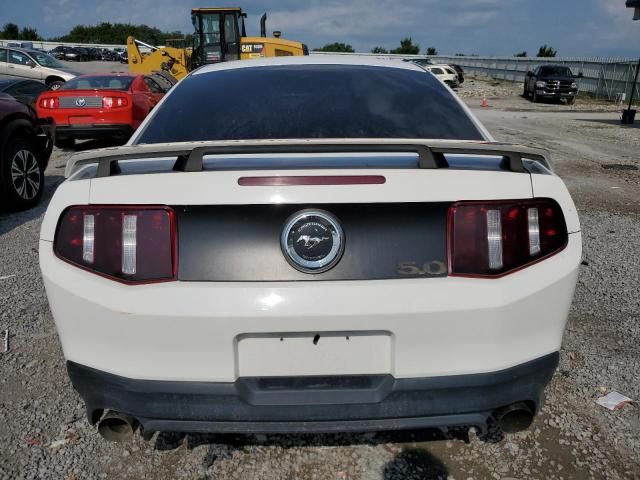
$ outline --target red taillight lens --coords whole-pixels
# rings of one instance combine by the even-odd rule
[[[103,108],[108,109],[128,106],[128,99],[125,97],[103,97]]]
[[[175,215],[173,210],[167,207],[103,206],[76,206],[68,209],[63,213],[59,222],[54,242],[54,252],[62,259],[96,273],[129,283],[145,283],[176,280],[176,253],[177,249]]]
[[[501,276],[519,269],[563,249],[568,239],[566,224],[561,208],[555,201],[548,199],[476,202],[458,202],[450,207],[448,232],[449,240],[449,259],[451,275],[474,276]]]
[[[54,98],[48,97],[49,98],[44,98],[40,99],[40,106],[41,108],[50,109],[56,108],[59,106],[59,102],[58,98]]]

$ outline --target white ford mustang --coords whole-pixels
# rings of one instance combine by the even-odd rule
[[[46,212],[40,236],[40,265],[72,382],[86,404],[89,418],[107,438],[122,439],[141,423],[145,436],[158,431],[265,432],[357,431],[451,426],[500,427],[509,433],[528,427],[540,406],[544,388],[554,373],[581,257],[581,233],[576,209],[563,182],[553,173],[546,150],[498,143],[451,91],[416,65],[401,62],[323,57],[293,57],[228,63],[200,68],[173,88],[124,147],[77,153],[67,164],[67,179],[58,189]]]

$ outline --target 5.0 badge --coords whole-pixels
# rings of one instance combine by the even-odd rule
[[[420,265],[416,262],[409,261],[397,263],[397,272],[399,275],[416,276],[441,275],[448,272],[447,265],[443,262],[434,260]]]

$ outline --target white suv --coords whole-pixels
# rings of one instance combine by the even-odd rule
[[[43,220],[40,242],[40,265],[73,385],[86,403],[89,418],[107,438],[121,439],[140,422],[146,436],[157,431],[269,432],[355,431],[461,425],[483,429],[495,422],[507,432],[526,428],[539,408],[544,388],[554,373],[581,257],[581,232],[576,209],[563,182],[553,173],[545,150],[497,143],[451,90],[412,63],[327,57],[278,58],[210,65],[193,72],[173,88],[140,127],[127,146],[75,154]]]
[[[459,86],[458,75],[456,71],[451,67],[447,65],[426,65],[424,69],[432,73],[439,79],[452,88],[455,88]]]

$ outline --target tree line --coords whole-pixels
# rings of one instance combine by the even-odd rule
[[[7,23],[0,32],[0,38],[4,39],[17,40],[35,41],[39,41],[43,40],[41,36],[37,33],[36,28],[24,27],[20,30],[19,26],[13,23]]]
[[[157,28],[143,25],[103,22],[94,26],[77,25],[66,35],[50,38],[49,41],[57,42],[76,43],[125,44],[128,36],[133,36],[140,41],[154,45],[165,45],[168,41],[180,39],[187,45],[192,44],[192,34],[186,35],[179,31],[164,32]],[[21,28],[13,23],[6,23],[0,33],[0,38],[5,39],[35,41],[43,40],[35,28],[27,27]],[[420,45],[413,42],[411,37],[407,37],[400,40],[400,45],[392,50],[378,45],[372,49],[370,53],[379,54],[391,53],[395,54],[416,55],[420,53]],[[313,50],[323,52],[354,53],[355,49],[349,43],[333,42]],[[540,47],[536,57],[556,57],[558,51],[545,44]],[[427,55],[438,55],[438,50],[434,47],[428,47],[423,53]],[[529,53],[525,51],[515,53],[513,57],[527,57]],[[461,53],[456,53],[456,56],[466,56]]]
[[[420,54],[420,48],[419,44],[414,44],[411,37],[406,37],[400,41],[400,46],[394,49],[389,50],[381,46],[377,46],[372,49],[370,53],[381,54],[391,53],[394,54]],[[354,53],[355,51],[351,44],[337,42],[330,43],[318,48],[314,48],[313,51],[341,53]],[[429,47],[423,52],[427,55],[437,55],[438,53],[435,47]]]
[[[415,55],[420,54],[420,48],[419,44],[414,44],[410,36],[401,40],[399,48],[389,49],[381,46],[377,46],[372,49],[370,53],[379,54],[403,54],[407,55],[411,54]],[[350,44],[338,42],[330,43],[318,48],[313,49],[314,51],[344,53],[355,53],[355,49]],[[536,57],[556,57],[558,51],[546,44],[540,47]],[[428,47],[423,53],[426,55],[438,55],[438,50],[434,47]],[[514,57],[527,57],[528,53],[525,51],[514,54]],[[455,56],[467,56],[466,54],[456,52]],[[477,54],[472,54],[468,56],[478,56]]]
[[[153,45],[164,45],[169,40],[182,39],[187,45],[191,44],[192,34],[186,35],[179,31],[164,32],[157,28],[144,25],[103,22],[94,26],[78,25],[72,28],[68,34],[57,37],[49,38],[48,41],[56,42],[75,43],[121,44],[126,44],[127,37],[131,35],[137,39]],[[44,40],[34,28],[26,27],[20,28],[17,24],[7,23],[0,32],[0,39],[40,41]]]
[[[557,57],[557,50],[545,44],[540,47],[536,57]],[[515,54],[514,53],[514,57],[527,57],[528,55],[527,51],[523,51]]]

